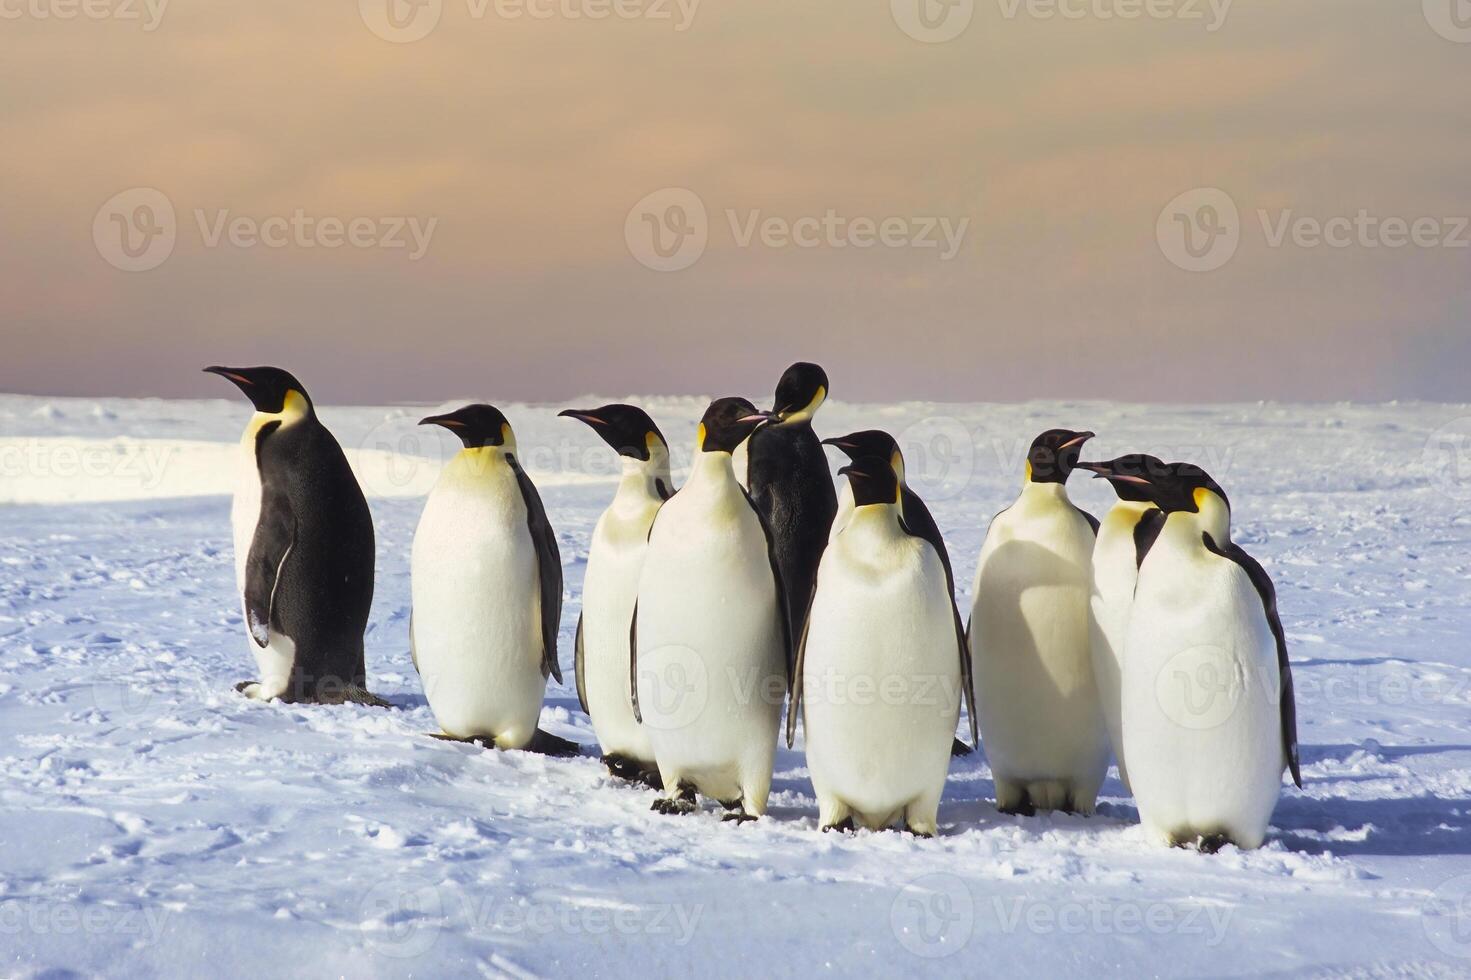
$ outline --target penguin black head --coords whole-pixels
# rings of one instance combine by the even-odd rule
[[[759,412],[747,399],[736,397],[724,397],[712,402],[702,417],[698,431],[697,442],[699,451],[732,453],[755,430],[773,420],[773,413]]]
[[[1128,454],[1109,461],[1095,462],[1078,462],[1076,467],[1094,472],[1096,478],[1107,479],[1121,500],[1133,502],[1153,503],[1149,488],[1149,479],[1153,474],[1165,472],[1166,464],[1155,456],[1144,454]]]
[[[846,454],[852,462],[867,456],[872,456],[888,460],[902,484],[904,477],[902,452],[893,436],[883,430],[871,429],[857,431],[846,435],[822,440],[822,444],[837,448]]]
[[[577,419],[587,424],[611,447],[621,456],[648,462],[654,450],[667,453],[667,443],[657,426],[644,410],[627,404],[611,404],[588,410],[570,409],[560,412],[559,416]]]
[[[1143,488],[1153,502],[1167,513],[1203,513],[1216,504],[1210,497],[1219,498],[1219,505],[1229,512],[1230,504],[1226,493],[1216,481],[1200,467],[1194,464],[1177,462],[1163,465],[1147,474],[1147,483]]]
[[[777,416],[777,423],[782,425],[810,423],[812,417],[825,400],[829,389],[828,377],[820,366],[807,362],[797,362],[789,367],[783,374],[776,388],[773,413]]]
[[[427,417],[420,421],[419,425],[434,424],[448,429],[460,438],[466,450],[486,447],[503,447],[507,453],[515,452],[515,440],[510,424],[500,410],[488,404],[472,404],[450,413]]]
[[[1054,429],[1044,432],[1036,437],[1028,453],[1027,466],[1027,479],[1033,483],[1065,483],[1080,458],[1082,444],[1096,435],[1089,431],[1076,431],[1064,429]]]
[[[898,504],[900,497],[899,482],[889,459],[877,456],[861,456],[840,469],[839,474],[848,477],[854,496],[854,507]]]
[[[280,368],[265,366],[239,368],[211,366],[202,370],[223,377],[235,384],[251,401],[257,411],[266,414],[281,414],[287,410],[288,402],[293,402],[299,397],[301,410],[309,414],[312,410],[312,405],[303,385],[290,373]]]

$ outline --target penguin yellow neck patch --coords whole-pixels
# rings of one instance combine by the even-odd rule
[[[698,451],[704,451],[706,436],[706,428],[702,421],[697,429],[696,447]]]

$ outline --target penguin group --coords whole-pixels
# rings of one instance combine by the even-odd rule
[[[1025,816],[1048,810],[1092,814],[1111,759],[1151,841],[1204,851],[1261,846],[1286,771],[1301,788],[1291,671],[1273,583],[1261,565],[1233,541],[1227,492],[1199,467],[1140,454],[1082,462],[1092,432],[1051,428],[1031,442],[1017,498],[991,520],[977,562],[968,619],[957,606],[951,558],[932,514],[909,485],[899,442],[878,428],[820,440],[812,425],[830,390],[823,368],[802,361],[783,373],[769,411],[736,396],[713,400],[699,421],[689,476],[675,488],[669,443],[645,410],[621,403],[559,413],[588,427],[619,457],[617,488],[592,533],[575,641],[575,688],[611,775],[656,790],[653,811],[688,815],[712,800],[737,824],[765,815],[779,736],[792,748],[800,721],[822,831],[901,829],[933,837],[951,758],[984,745],[999,812]],[[564,589],[557,537],[535,485],[521,465],[512,423],[494,406],[474,403],[421,421],[450,431],[461,443],[426,498],[411,548],[410,656],[442,739],[555,755],[579,755],[579,745],[537,728],[548,678],[563,679],[557,648]],[[241,389],[256,409],[244,432],[232,519],[242,619],[259,676],[237,686],[253,700],[388,705],[367,691],[362,642],[373,592],[373,521],[355,477],[300,381],[281,368],[209,368]],[[1073,504],[1065,487],[1077,469],[1108,481],[1119,498],[1101,522]],[[824,445],[845,456],[835,488]]]

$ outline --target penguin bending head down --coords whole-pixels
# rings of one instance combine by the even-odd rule
[[[657,511],[639,579],[631,633],[634,711],[648,734],[666,794],[655,802],[654,810],[668,814],[691,813],[696,807],[696,793],[713,799],[733,811],[726,819],[751,820],[765,813],[791,656],[791,634],[779,568],[770,535],[759,510],[734,478],[732,450],[772,417],[740,398],[720,398],[708,406],[698,429],[696,451],[686,483]]]
[[[576,754],[577,745],[536,728],[548,675],[561,682],[557,651],[562,595],[562,573],[556,537],[535,487],[518,462],[513,430],[496,407],[479,403],[421,420],[421,424],[445,427],[459,438],[463,447],[445,465],[426,502],[414,536],[411,559],[411,654],[431,709],[446,738],[504,749],[524,749],[558,755]]]
[[[673,494],[668,445],[656,424],[642,409],[630,405],[613,404],[587,410],[569,409],[558,414],[587,423],[620,457],[622,472],[613,500],[598,520],[592,536],[582,590],[582,609],[576,631],[576,681],[579,701],[592,722],[602,750],[604,762],[615,776],[662,788],[649,735],[634,717],[632,703],[629,626],[637,596],[638,581],[648,546],[649,530],[661,505]]]
[[[1123,748],[1120,693],[1125,635],[1137,581],[1138,557],[1163,524],[1164,516],[1150,498],[1145,486],[1148,474],[1162,472],[1166,464],[1152,455],[1130,454],[1105,462],[1079,462],[1078,467],[1109,481],[1119,498],[1101,522],[1092,556],[1092,583],[1089,612],[1091,655],[1103,712],[1120,779],[1127,791],[1130,787]]]
[[[297,702],[386,704],[365,689],[364,638],[374,587],[374,533],[370,512],[357,481],[337,441],[319,421],[304,386],[290,372],[274,367],[212,367],[203,369],[233,382],[251,401],[256,411],[244,430],[232,515],[237,585],[241,593],[246,633],[261,678],[236,686],[251,699]]]
[[[1040,809],[1091,813],[1108,764],[1109,743],[1092,667],[1088,619],[1092,554],[1097,522],[1071,502],[1064,486],[1090,433],[1055,428],[1038,436],[1028,452],[1022,490],[1014,503],[993,518],[980,554],[973,589],[974,601],[969,635],[974,662],[982,739],[995,782],[997,805],[1002,812],[1028,814]]]
[[[874,457],[888,461],[900,487],[902,516],[909,533],[925,540],[935,549],[945,569],[948,590],[954,595],[953,570],[943,537],[930,511],[921,498],[907,485],[904,458],[896,439],[885,430],[871,429],[822,440],[822,444],[838,448],[854,463],[866,457]],[[828,546],[849,522],[855,509],[852,479],[844,482],[839,496],[837,516],[833,522]],[[976,712],[969,654],[964,660],[966,705],[971,721],[971,743],[977,743]],[[952,756],[969,755],[974,749],[957,737],[952,742]]]
[[[754,431],[747,442],[746,486],[771,529],[795,632],[800,635],[817,568],[837,510],[837,498],[829,465],[811,422],[829,394],[828,375],[817,364],[798,362],[785,370],[776,389],[772,423]]]
[[[787,738],[790,747],[800,709],[806,733],[806,755],[824,829],[883,829],[900,819],[913,834],[933,837],[964,688],[969,685],[969,652],[951,591],[950,575],[933,544],[909,530],[902,508],[902,492],[890,458],[867,456],[843,467],[853,493],[853,514],[824,552],[798,657],[797,681],[788,715]]]
[[[1125,640],[1121,699],[1124,748],[1141,822],[1151,837],[1162,843],[1214,851],[1229,843],[1245,849],[1261,846],[1279,794],[1284,769],[1301,788],[1291,669],[1271,578],[1257,561],[1230,540],[1231,506],[1223,489],[1198,466],[1177,463],[1147,474],[1147,492],[1164,514],[1163,526],[1143,556]]]

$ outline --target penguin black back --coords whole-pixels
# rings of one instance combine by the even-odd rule
[[[801,634],[819,563],[837,510],[837,497],[826,455],[811,425],[811,417],[827,396],[827,375],[816,364],[798,363],[786,370],[778,386],[774,411],[778,421],[757,430],[748,443],[748,483],[751,496],[769,525],[791,615],[793,635]]]

